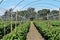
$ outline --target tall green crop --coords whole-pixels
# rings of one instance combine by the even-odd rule
[[[60,23],[59,21],[50,21],[50,27],[46,26],[48,25],[46,20],[46,22],[41,21],[39,22],[40,21],[35,21],[34,24],[35,24],[37,28],[39,28],[40,33],[48,40],[60,40],[60,27],[59,23]],[[53,25],[54,25],[54,26],[53,27]],[[57,25],[57,26],[56,27],[56,25]]]
[[[26,40],[26,37],[29,30],[30,22],[27,22],[23,24],[18,26],[17,28],[16,26],[16,32],[13,31],[13,32],[5,36],[4,36],[2,40]]]

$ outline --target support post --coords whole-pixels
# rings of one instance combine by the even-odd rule
[[[50,27],[49,17],[48,16],[49,16],[47,12],[47,16],[48,27]]]
[[[15,27],[15,31],[16,33],[16,28],[18,21],[18,9],[16,13],[16,18]]]
[[[9,10],[10,15],[10,19],[11,25],[11,33],[12,31],[12,9]]]
[[[59,9],[59,22],[60,20],[60,7]]]
[[[5,31],[5,14],[4,17],[4,36],[6,32]]]

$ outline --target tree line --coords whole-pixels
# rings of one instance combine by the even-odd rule
[[[34,19],[38,19],[49,20],[47,19],[52,20],[58,20],[59,18],[59,10],[55,10],[45,9],[38,10],[36,13],[35,8],[29,8],[26,10],[18,11],[18,20],[30,19],[32,16]],[[10,15],[12,15],[8,12],[10,11],[6,11],[2,17],[1,15],[2,19],[5,15],[7,21],[8,20],[10,19]],[[12,14],[13,20],[17,19],[15,18],[16,14],[15,16],[16,12],[11,12]]]

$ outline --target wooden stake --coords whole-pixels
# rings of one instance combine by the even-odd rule
[[[5,14],[4,16],[4,36],[5,34]]]
[[[47,13],[47,20],[49,20],[48,15]]]
[[[59,9],[59,22],[60,20],[60,7]]]
[[[50,24],[48,14],[47,14],[48,26],[49,28],[50,26]]]
[[[16,21],[18,24],[17,20],[18,22],[18,11],[17,9],[16,17]]]
[[[16,13],[16,18],[15,27],[15,31],[16,33],[16,28],[18,21],[18,9]]]
[[[11,15],[10,19],[11,25],[11,33],[12,31],[12,15],[11,11],[9,11]]]

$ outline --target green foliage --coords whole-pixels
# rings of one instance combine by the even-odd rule
[[[50,10],[48,9],[41,9],[43,10],[39,10],[38,12],[40,15],[41,16],[45,16],[50,13]]]
[[[0,25],[0,39],[4,36],[4,32],[5,32],[5,35],[11,32],[11,23],[8,21],[5,22],[5,26],[4,28],[4,23],[1,22]],[[15,27],[15,21],[13,21],[12,26],[12,31]],[[17,22],[17,24],[18,24],[18,23]],[[4,29],[5,29],[6,30],[4,30]]]
[[[47,25],[47,21],[41,21],[43,22],[39,21],[41,22],[37,21],[33,23],[36,25],[37,28],[38,26],[39,30],[44,37],[48,40],[60,40],[60,24],[59,27],[55,26],[51,26],[54,25],[59,24],[60,22],[56,21],[50,21],[50,27],[47,27],[48,23]]]
[[[18,26],[17,28],[16,26],[16,32],[14,31],[9,34],[5,36],[4,36],[2,40],[26,40],[27,33],[29,29],[30,23],[31,22],[27,22],[23,24]]]
[[[3,28],[4,27],[4,23],[0,21],[0,28]],[[11,22],[7,21],[5,22],[5,26],[9,25],[10,23]]]

